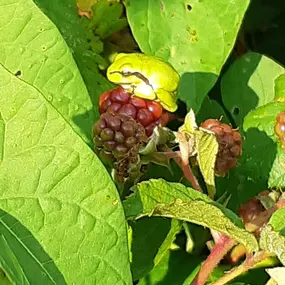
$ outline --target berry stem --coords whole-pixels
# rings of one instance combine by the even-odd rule
[[[223,258],[235,244],[236,243],[234,240],[227,236],[223,235],[221,235],[218,240],[218,241],[209,255],[203,264],[197,276],[191,285],[204,285],[216,266],[218,265]]]
[[[265,259],[271,256],[271,254],[267,252],[263,251],[260,251],[246,259],[240,266],[234,268],[218,280],[216,282],[209,284],[212,285],[221,285],[228,284],[228,282],[232,280],[238,276],[246,272],[251,269],[256,265]]]

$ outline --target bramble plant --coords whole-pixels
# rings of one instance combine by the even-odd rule
[[[282,0],[198,0],[0,0],[0,285],[205,285],[258,285],[285,284],[285,132],[285,57],[284,49],[285,7]]]

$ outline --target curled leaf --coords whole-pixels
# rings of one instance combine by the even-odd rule
[[[250,233],[245,230],[241,221],[235,214],[223,206],[213,201],[207,196],[191,188],[185,186],[179,183],[169,183],[161,179],[153,180],[138,184],[134,189],[135,193],[129,196],[124,203],[126,217],[130,219],[137,219],[144,216],[160,216],[182,220],[190,222],[210,228],[229,236],[235,240],[243,244],[250,252],[258,250],[258,244],[253,234]]]

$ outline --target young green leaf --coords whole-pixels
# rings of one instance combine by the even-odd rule
[[[91,22],[92,26],[92,30],[103,39],[111,35],[115,32],[117,32],[127,26],[127,22],[126,18],[122,17],[123,11],[123,5],[117,2],[113,3],[110,3],[106,0],[99,0],[92,6],[93,16]]]
[[[86,88],[72,56],[72,52],[68,47],[55,25],[45,16],[32,0],[11,0],[8,5],[0,5],[0,13],[2,16],[0,23],[0,64],[4,65],[11,73],[15,74],[22,80],[38,89],[43,95],[58,111],[72,127],[86,141],[91,142],[91,131],[95,118],[92,104]],[[54,2],[48,1],[49,7],[53,7]],[[58,4],[63,1],[57,1]],[[60,11],[64,14],[64,10]]]
[[[70,126],[37,89],[14,76],[1,66],[0,71],[0,112],[5,125],[5,134],[2,152],[3,156],[0,166],[0,208],[12,215],[31,232],[62,273],[68,284],[95,284],[106,285],[121,284],[127,285],[131,284],[126,228],[124,217],[118,194],[111,179],[100,161]]]
[[[131,0],[127,0],[126,5],[127,15],[133,34],[141,49],[145,54],[159,56],[170,62],[181,75],[181,81],[179,89],[179,98],[185,102],[189,108],[193,108],[196,113],[198,111],[205,97],[216,81],[222,67],[227,58],[230,53],[233,46],[244,15],[249,4],[249,0],[218,1],[210,0],[199,1],[171,0],[147,0],[143,1]]]
[[[164,219],[159,217],[153,217],[149,218],[144,218],[134,222],[132,220],[130,223],[133,232],[131,249],[132,251],[132,257],[133,257],[131,266],[132,272],[133,280],[137,280],[141,278],[147,274],[155,266],[160,263],[161,259],[162,259],[169,249],[175,238],[177,234],[181,229],[181,222],[177,220]]]
[[[198,129],[200,130],[195,131],[195,138],[196,144],[197,158],[200,170],[202,174],[207,187],[208,193],[213,200],[216,192],[215,185],[215,164],[219,146],[216,138],[215,134],[209,132],[203,129]]]
[[[223,206],[213,201],[205,195],[191,188],[188,188],[181,184],[177,183],[169,183],[161,179],[152,180],[138,184],[135,188],[135,193],[129,196],[127,200],[124,202],[125,212],[128,219],[137,219],[143,216],[160,216],[182,220],[201,225],[213,229],[231,237],[245,246],[250,251],[256,251],[258,247],[257,241],[253,235],[245,230],[241,221],[235,214]]]
[[[260,54],[252,52],[250,52],[245,55],[237,59],[230,67],[223,77],[221,83],[222,100],[225,106],[232,116],[237,126],[240,126],[244,118],[249,112],[255,108],[266,104],[272,101],[274,97],[274,93],[275,79],[284,72],[284,68],[280,65],[269,58]]]
[[[279,232],[272,230],[272,226],[268,225],[264,227],[263,227],[261,232],[260,241],[259,241],[261,249],[267,250],[268,251],[276,255],[279,259],[282,264],[285,265],[285,236],[281,235]]]

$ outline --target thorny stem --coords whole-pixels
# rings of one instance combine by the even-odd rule
[[[204,285],[207,280],[209,276],[222,259],[235,244],[236,243],[234,240],[227,236],[223,235],[222,234],[218,242],[213,249],[203,264],[197,276],[193,282],[192,281],[191,285]]]
[[[212,285],[221,285],[228,284],[228,282],[232,280],[238,276],[246,272],[263,260],[271,256],[268,252],[262,251],[261,251],[252,256],[247,259],[239,266],[234,268],[218,280],[216,282],[209,284]]]

